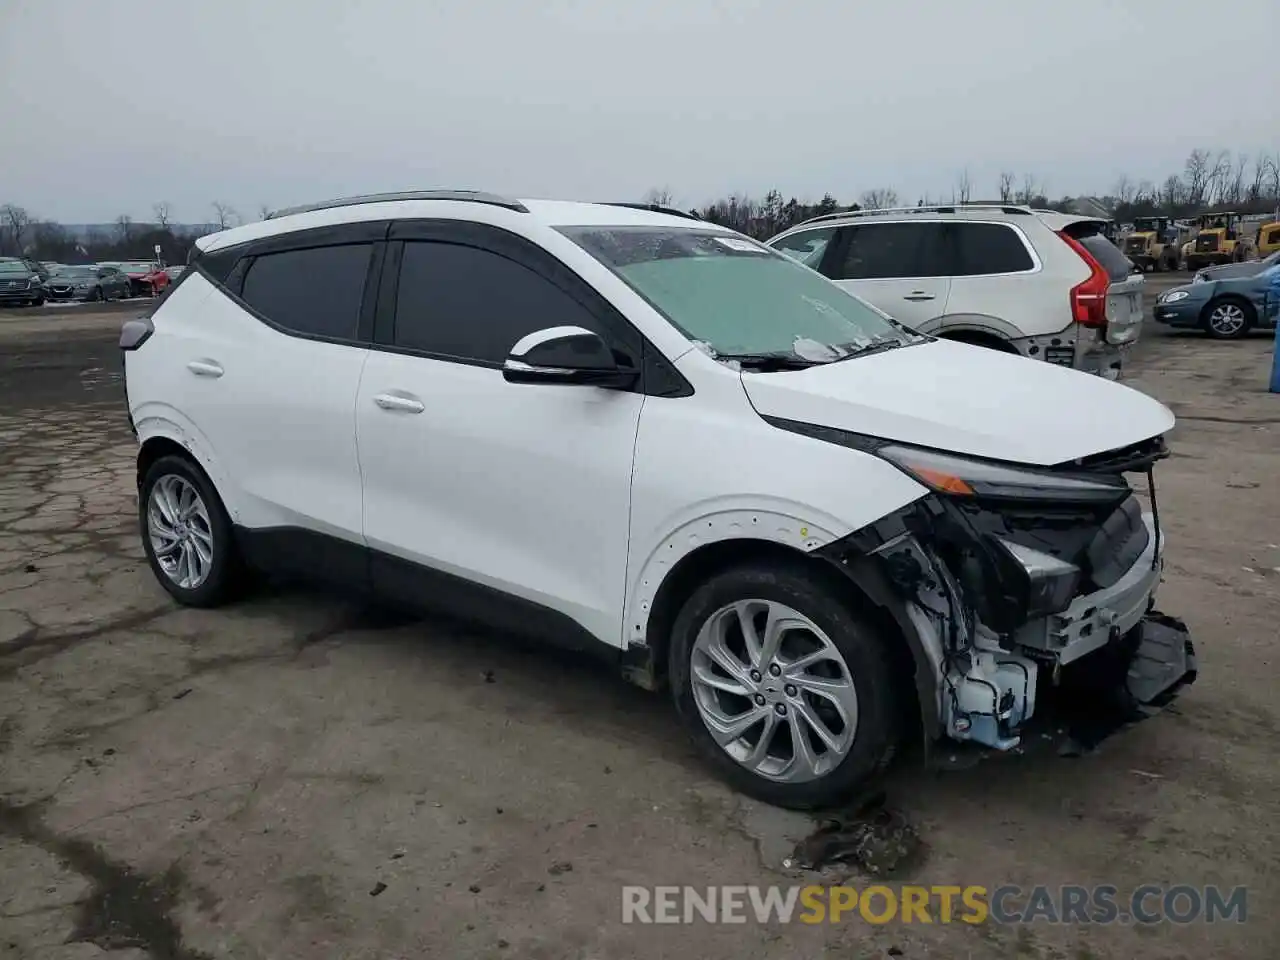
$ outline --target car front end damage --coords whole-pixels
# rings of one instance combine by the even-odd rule
[[[1159,437],[1130,447],[1047,469],[980,461],[887,443],[877,450],[932,488],[930,495],[820,551],[892,613],[914,654],[917,690],[928,739],[946,738],[1002,752],[1018,748],[1047,703],[1098,728],[1102,714],[1117,718],[1112,730],[1161,706],[1196,677],[1194,650],[1186,625],[1154,610],[1164,548],[1155,493],[1153,464],[1168,454]],[[1135,471],[1145,474],[1152,508],[1147,513],[1124,476]]]

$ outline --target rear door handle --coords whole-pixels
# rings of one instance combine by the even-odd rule
[[[376,395],[373,399],[376,405],[384,410],[404,412],[417,414],[423,412],[425,408],[422,402],[413,397],[384,393]]]
[[[220,378],[224,373],[224,368],[216,362],[204,360],[194,360],[187,363],[187,368],[195,375],[214,378]]]
[[[904,300],[915,302],[937,299],[935,295],[922,291],[914,291],[904,296]]]

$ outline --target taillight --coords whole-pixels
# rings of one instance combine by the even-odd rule
[[[1107,296],[1110,284],[1109,275],[1096,258],[1077,240],[1064,232],[1059,232],[1059,236],[1077,253],[1090,269],[1090,276],[1085,280],[1071,289],[1069,295],[1072,314],[1075,321],[1084,326],[1094,328],[1105,328],[1107,324]]]

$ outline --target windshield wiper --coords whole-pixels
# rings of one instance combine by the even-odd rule
[[[760,372],[801,369],[821,364],[828,361],[811,360],[794,354],[778,352],[780,353],[745,353],[733,354],[717,353],[716,359],[737,361],[742,368]]]
[[[862,345],[850,344],[839,345],[838,349],[848,351],[832,362],[838,362],[856,357],[861,357],[890,350],[925,342],[925,339],[910,340],[894,338],[883,338]]]

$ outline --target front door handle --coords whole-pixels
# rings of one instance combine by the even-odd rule
[[[221,377],[224,373],[223,367],[214,361],[200,360],[193,360],[188,363],[187,367],[189,371],[198,376],[217,378]]]
[[[915,302],[926,301],[936,299],[935,295],[922,291],[914,291],[903,297],[904,300]]]
[[[373,399],[376,405],[384,410],[404,412],[417,414],[423,412],[425,408],[422,402],[413,397],[385,393],[376,395]]]

